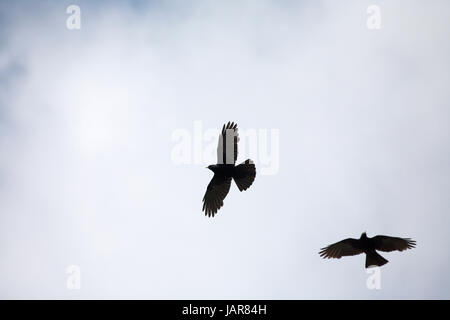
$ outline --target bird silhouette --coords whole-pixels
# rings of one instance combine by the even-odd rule
[[[399,251],[414,248],[416,244],[416,241],[406,238],[402,238],[379,235],[372,238],[367,237],[365,232],[361,234],[360,239],[349,238],[333,244],[321,249],[319,253],[322,258],[335,258],[339,259],[343,256],[350,256],[357,255],[362,253],[366,253],[366,262],[365,267],[368,268],[372,266],[381,266],[389,262],[375,251],[377,250],[386,252],[390,252],[395,250]]]
[[[214,165],[209,165],[207,168],[213,171],[214,175],[209,184],[203,199],[203,207],[202,211],[205,211],[205,215],[212,218],[223,205],[223,201],[228,194],[231,184],[231,180],[234,180],[239,190],[243,191],[249,188],[252,184],[255,178],[256,174],[255,166],[252,160],[248,159],[239,165],[235,165],[237,159],[239,138],[237,126],[234,122],[228,122],[222,129],[219,139],[217,151],[218,163]]]

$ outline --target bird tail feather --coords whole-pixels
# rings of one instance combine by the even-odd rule
[[[366,255],[366,268],[368,268],[372,266],[381,266],[389,262],[374,250],[369,252]]]
[[[251,159],[247,159],[247,160],[235,167],[235,171],[233,176],[234,180],[240,191],[242,191],[248,189],[252,184],[255,178],[256,174],[256,169],[254,164]]]

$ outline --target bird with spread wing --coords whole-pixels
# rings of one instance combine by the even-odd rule
[[[208,217],[214,216],[223,205],[223,202],[230,189],[231,181],[234,180],[239,190],[242,191],[247,190],[252,184],[255,178],[256,174],[255,166],[252,160],[248,159],[242,163],[236,166],[235,164],[237,160],[239,138],[237,124],[233,122],[229,122],[223,126],[220,136],[217,151],[218,164],[207,166],[207,168],[214,172],[214,176],[208,185],[203,200],[203,210]]]
[[[379,235],[372,238],[367,237],[366,233],[364,232],[359,239],[349,238],[330,245],[322,249],[319,253],[321,257],[330,259],[331,258],[335,258],[339,259],[344,256],[350,256],[357,255],[362,253],[366,253],[366,268],[373,266],[381,266],[389,262],[375,251],[377,250],[386,252],[407,250],[415,247],[416,241],[406,238],[402,238]]]

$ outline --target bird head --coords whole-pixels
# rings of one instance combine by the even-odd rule
[[[361,238],[363,239],[367,238],[366,232],[364,232],[361,234]]]
[[[210,165],[205,168],[207,168],[214,172],[215,172],[215,170],[217,166],[218,165]]]

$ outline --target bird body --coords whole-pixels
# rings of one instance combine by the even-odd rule
[[[233,165],[235,164],[224,164],[220,165],[216,164],[217,165],[211,165],[207,167],[216,174],[224,175],[225,176],[231,176],[231,177],[235,174],[235,170],[236,166]]]
[[[220,136],[217,150],[218,162],[219,163],[206,167],[215,173],[208,186],[203,199],[203,210],[208,217],[214,216],[223,205],[223,201],[228,193],[231,185],[231,181],[234,180],[240,191],[248,189],[252,184],[256,175],[256,171],[254,163],[249,159],[236,166],[235,163],[237,159],[238,144],[239,138],[237,130],[237,124],[228,122],[228,124],[224,125]]]
[[[381,266],[389,262],[376,252],[377,247],[376,249],[375,241],[373,241],[369,238],[367,236],[365,232],[363,232],[359,240],[360,248],[366,255],[366,262],[365,267],[368,268],[371,266]]]
[[[401,251],[415,247],[416,243],[415,241],[408,238],[402,238],[379,235],[372,238],[367,237],[365,232],[361,234],[360,239],[349,238],[338,242],[321,249],[319,253],[322,258],[335,258],[339,259],[343,256],[350,256],[357,255],[362,253],[366,253],[366,261],[365,265],[367,269],[372,266],[381,266],[389,262],[379,254],[376,250],[388,252],[396,250]]]

